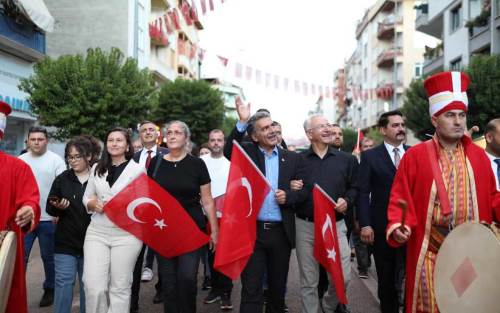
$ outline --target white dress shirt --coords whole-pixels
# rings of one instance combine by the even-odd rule
[[[155,145],[150,149],[148,149],[144,147],[141,151],[139,162],[140,165],[145,166],[148,152],[150,150],[152,151],[151,156],[151,158],[155,157],[157,152],[158,147],[159,146]]]
[[[499,182],[497,174],[498,166],[496,162],[493,161],[496,159],[498,159],[498,157],[496,157],[487,152],[486,153],[491,162],[491,165],[495,179],[498,192],[499,190],[500,192],[500,182]]]
[[[400,156],[400,159],[401,161],[405,152],[405,151],[403,143],[396,147],[384,141],[384,144],[388,152],[393,164],[395,164],[394,155],[394,148],[398,148],[398,152]]]

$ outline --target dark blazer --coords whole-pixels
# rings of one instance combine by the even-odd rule
[[[284,205],[280,205],[281,213],[285,231],[291,246],[295,248],[295,220],[293,206],[305,201],[311,189],[306,173],[306,166],[304,160],[299,154],[278,148],[279,166],[278,188],[286,192],[286,201]],[[233,145],[232,141],[235,140],[239,143],[263,174],[265,177],[265,159],[257,144],[253,142],[247,142],[243,141],[245,133],[240,133],[235,127],[227,139],[224,148],[224,154],[228,160],[230,160]],[[290,181],[301,179],[304,181],[304,187],[299,191],[290,191]]]
[[[139,163],[140,157],[141,154],[144,148],[134,153],[133,160],[137,163]],[[169,149],[167,148],[162,147],[158,146],[157,149],[157,153],[161,153],[161,154],[165,155],[169,153]]]
[[[387,223],[387,210],[390,193],[396,169],[383,142],[378,146],[362,153],[360,162],[358,183],[359,189],[358,197],[357,216],[359,221],[360,227],[371,226],[376,234],[385,234]],[[404,145],[405,152],[411,147]]]

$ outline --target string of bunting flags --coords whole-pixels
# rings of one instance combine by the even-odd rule
[[[346,95],[355,101],[362,101],[373,100],[378,98],[385,99],[390,99],[394,93],[392,85],[382,85],[375,88],[367,89],[363,89],[358,86],[351,86],[337,87],[330,85],[306,82],[276,74],[263,71],[260,69],[238,62],[230,62],[229,58],[220,55],[216,55],[224,68],[228,68],[230,63],[234,66],[234,77],[238,79],[242,79],[262,85],[266,88],[272,88],[276,90],[291,91],[305,95],[303,96],[314,95],[321,97],[337,99],[339,95]],[[181,29],[180,18],[182,17],[188,26],[196,26],[201,25],[196,5],[197,1],[203,15],[215,10],[214,0],[191,0],[191,5],[187,0],[183,0],[180,4],[180,8],[172,8],[149,24],[149,32],[152,42],[157,45],[166,46],[170,44],[168,36]],[[192,60],[197,56],[202,62],[206,53],[206,50],[190,42],[183,40],[177,40],[177,52],[188,57]],[[222,5],[224,0],[219,0]]]

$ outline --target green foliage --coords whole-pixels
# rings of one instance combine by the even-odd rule
[[[417,79],[412,81],[405,93],[405,98],[402,110],[406,120],[407,127],[412,130],[417,138],[423,141],[429,138],[426,134],[434,134],[434,128],[431,123],[429,113],[429,108],[428,99],[423,84],[423,79]]]
[[[226,137],[229,135],[234,128],[238,120],[238,118],[233,117],[229,116],[225,116],[223,120],[221,131],[222,129]]]
[[[114,48],[108,53],[97,49],[88,49],[86,56],[78,55],[72,55],[62,56],[56,59],[47,58],[34,66],[34,73],[30,78],[21,80],[20,89],[28,93],[30,102],[42,125],[58,127],[53,136],[59,139],[63,139],[84,133],[92,135],[98,138],[103,138],[106,132],[113,126],[131,127],[135,125],[142,119],[147,118],[154,107],[154,87],[152,78],[148,70],[139,70],[136,61],[131,58],[124,59],[123,55],[118,49]]]
[[[155,114],[155,118],[163,122],[175,120],[180,120],[186,123],[190,127],[192,141],[199,144],[207,141],[209,131],[215,128],[221,128],[223,122],[224,106],[221,94],[218,90],[213,89],[209,83],[204,81],[194,81],[178,79],[171,83],[164,84],[161,88],[159,95],[159,104]]]
[[[343,138],[343,145],[341,149],[343,151],[348,153],[352,153],[357,141],[357,131],[349,128],[344,128],[343,130],[342,128]]]
[[[371,138],[374,142],[375,145],[381,144],[383,141],[383,136],[380,132],[376,126],[375,128],[371,128],[365,136],[366,137]]]
[[[476,125],[480,127],[480,133],[482,133],[487,123],[492,119],[500,117],[500,55],[477,55],[472,58],[466,71],[471,80],[468,93],[469,103],[467,118],[469,127]]]

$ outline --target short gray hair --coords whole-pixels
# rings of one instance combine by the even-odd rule
[[[320,117],[324,117],[323,115],[319,114],[314,114],[305,119],[305,120],[303,124],[304,131],[306,131],[307,132],[310,128],[311,121],[315,118]]]
[[[271,117],[269,113],[262,111],[258,112],[257,112],[248,120],[248,124],[247,129],[249,135],[253,134],[255,131],[255,126],[257,121],[264,118],[269,118]]]
[[[174,124],[179,124],[181,127],[187,139],[189,140],[191,136],[191,134],[190,130],[188,126],[185,122],[178,120],[174,120],[169,122],[165,125],[165,129],[167,129],[173,125]]]

